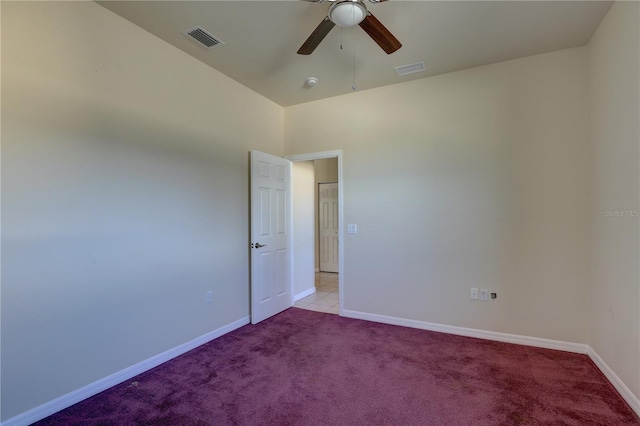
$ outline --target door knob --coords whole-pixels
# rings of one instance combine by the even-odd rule
[[[259,243],[255,243],[255,248],[257,248],[266,247],[267,245],[265,244],[263,245]]]

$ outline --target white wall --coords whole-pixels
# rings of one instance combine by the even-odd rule
[[[315,288],[314,245],[315,234],[314,229],[314,161],[309,161],[293,162],[292,168],[293,184],[293,216],[294,272],[294,295],[299,295],[310,291]]]
[[[592,274],[589,309],[590,319],[590,345],[640,400],[640,229],[638,216],[640,187],[640,121],[640,5],[636,2],[617,2],[612,8],[589,43],[589,64],[590,133],[592,152],[592,217],[593,235]]]
[[[345,222],[358,224],[358,234],[345,236],[344,309],[466,327],[582,343],[588,342],[587,315],[589,268],[589,164],[586,48],[578,48],[487,66],[285,108],[285,153],[289,155],[340,148],[344,151],[344,176]],[[498,300],[489,303],[469,300],[469,287],[485,288],[498,293]]]
[[[3,420],[244,317],[249,316],[248,153],[251,148],[282,156],[283,109],[92,2],[2,2],[2,408]],[[205,305],[205,290],[213,289],[214,303]],[[251,126],[246,125],[246,116],[252,116]]]

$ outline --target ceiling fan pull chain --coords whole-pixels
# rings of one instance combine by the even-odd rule
[[[356,79],[356,47],[355,36],[355,32],[352,27],[351,33],[352,32],[353,55],[353,82],[352,89],[353,91],[357,90]],[[352,8],[352,16],[354,23],[355,21],[355,8]]]
[[[355,31],[352,30],[353,40],[353,81],[352,90],[355,91],[357,90],[356,79],[356,48]]]
[[[343,27],[340,27],[340,49],[343,50]]]

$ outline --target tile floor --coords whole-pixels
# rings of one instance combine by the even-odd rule
[[[330,273],[320,272],[316,274],[316,292],[295,302],[294,306],[299,308],[328,313],[339,314],[338,273]]]

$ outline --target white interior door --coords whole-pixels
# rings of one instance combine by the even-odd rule
[[[292,272],[292,225],[291,214],[292,210],[291,191],[291,162],[285,159],[256,151],[251,151],[251,322],[255,324],[288,308],[293,305]]]
[[[319,210],[318,214],[319,222],[319,248],[320,252],[319,259],[319,269],[323,272],[339,272],[339,247],[338,194],[338,183],[320,183],[318,188],[319,198]]]

